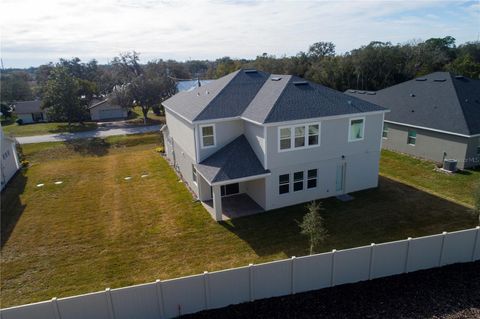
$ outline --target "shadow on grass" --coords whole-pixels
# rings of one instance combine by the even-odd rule
[[[58,133],[71,133],[87,131],[95,130],[97,127],[97,123],[88,122],[86,123],[81,123],[83,124],[77,123],[72,123],[70,127],[66,124],[59,124],[54,128],[48,130],[48,132],[53,134]]]
[[[325,209],[322,213],[329,236],[323,244],[317,248],[317,252],[325,252],[334,249],[342,249],[403,239],[410,237],[416,237],[475,227],[477,225],[475,216],[471,213],[469,208],[449,201],[387,178],[381,177],[378,188],[353,193],[355,200],[348,202],[342,202],[334,198],[321,200]],[[288,256],[298,256],[308,254],[308,239],[300,234],[300,229],[298,225],[306,212],[305,203],[271,211],[252,216],[240,218],[220,223],[227,229],[243,240],[260,256],[265,256],[283,253]]]
[[[111,146],[109,142],[104,139],[100,138],[90,138],[86,139],[77,139],[65,141],[64,143],[67,147],[69,149],[73,151],[82,155],[99,156],[103,156],[107,154],[108,150]]]
[[[27,182],[27,178],[25,175],[25,169],[21,169],[12,178],[2,191],[1,194],[1,245],[2,248],[8,240],[11,234],[22,214],[26,206],[22,204],[20,196],[24,191]]]

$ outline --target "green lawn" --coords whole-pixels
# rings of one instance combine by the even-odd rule
[[[43,123],[27,124],[19,125],[15,123],[11,123],[7,125],[2,124],[2,127],[5,132],[17,137],[25,136],[42,135],[59,133],[89,131],[97,128],[97,123],[87,122],[83,124],[73,123],[69,129],[67,123],[49,122],[47,123]]]
[[[474,202],[473,195],[473,191],[475,183],[480,183],[480,169],[472,170],[466,170],[453,174],[446,174],[434,170],[435,166],[433,162],[418,159],[405,155],[386,150],[383,150],[380,166],[380,174],[391,179],[407,184],[441,197],[465,205],[472,207]]]
[[[167,163],[155,150],[161,143],[157,133],[68,143],[45,143],[24,146],[24,153],[32,166],[17,176],[2,194],[2,244],[1,279],[2,307],[49,299],[54,296],[60,297],[163,279],[268,261],[308,254],[307,239],[299,233],[298,223],[305,212],[303,204],[227,222],[215,223],[199,202],[195,202]],[[326,210],[323,214],[330,236],[319,250],[326,251],[376,243],[473,227],[477,220],[466,207],[420,190],[382,177],[379,188],[355,193],[355,200],[344,203],[333,198],[322,201]],[[382,171],[392,162],[382,160]],[[422,165],[414,163],[416,169],[422,171]],[[59,180],[64,181],[60,186],[53,183]],[[41,189],[35,186],[40,183],[46,184]],[[141,179],[141,174],[149,174]]]

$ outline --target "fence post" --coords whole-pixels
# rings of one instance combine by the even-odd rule
[[[210,298],[209,279],[209,275],[208,271],[204,271],[203,275],[204,281],[204,289],[205,305],[205,309],[207,309],[208,311],[210,304]]]
[[[335,257],[336,249],[333,249],[332,251],[332,255],[331,272],[331,281],[330,286],[334,286],[335,284]]]
[[[165,311],[165,309],[163,295],[162,283],[161,280],[157,279],[155,282],[156,291],[157,299],[157,305],[160,318],[166,318]]]
[[[474,239],[474,243],[472,252],[471,261],[473,262],[475,259],[475,255],[476,247],[480,231],[480,226],[477,226],[476,229],[476,233]]]
[[[53,297],[51,300],[52,305],[55,319],[61,319],[61,316],[60,311],[58,305],[58,301],[56,297]]]
[[[408,236],[407,241],[406,256],[404,268],[404,273],[408,273],[409,253],[410,255],[410,245],[412,238]]]
[[[111,290],[110,288],[106,288],[105,290],[105,294],[106,298],[107,306],[109,314],[109,318],[111,319],[115,319],[115,315],[114,308],[111,295]]]
[[[293,256],[291,258],[291,294],[295,294],[295,262],[296,258],[297,257]]]
[[[254,301],[255,300],[254,291],[254,264],[250,263],[249,266],[249,279],[250,297],[250,301]]]
[[[369,280],[373,279],[372,278],[372,271],[374,259],[374,257],[375,243],[371,243],[370,248],[370,255],[369,272]]]
[[[442,238],[440,254],[438,264],[439,267],[442,266],[443,253],[444,249],[445,240],[447,232],[445,231],[443,232],[442,233]]]

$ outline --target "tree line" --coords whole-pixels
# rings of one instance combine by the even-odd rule
[[[121,54],[106,65],[99,65],[96,60],[82,62],[79,58],[61,59],[57,62],[22,70],[3,70],[1,76],[1,100],[4,105],[16,101],[41,98],[52,119],[69,122],[80,121],[86,118],[89,106],[97,97],[108,97],[126,109],[135,106],[141,107],[145,121],[148,111],[152,108],[159,111],[162,101],[175,93],[175,79],[215,79],[241,68],[253,68],[271,73],[296,75],[343,92],[349,88],[363,90],[377,90],[423,75],[437,71],[447,71],[480,80],[480,41],[475,41],[456,45],[456,40],[450,36],[442,38],[432,38],[425,41],[411,41],[400,44],[375,41],[361,47],[339,55],[333,42],[318,42],[311,45],[306,52],[302,51],[293,56],[278,57],[264,53],[253,59],[235,59],[228,57],[219,58],[214,61],[200,60],[181,61],[156,59],[141,65],[139,54],[133,51]]]

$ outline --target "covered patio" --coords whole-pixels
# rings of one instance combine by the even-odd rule
[[[247,216],[256,214],[264,211],[264,209],[254,201],[251,197],[244,193],[242,194],[233,195],[222,198],[222,213],[221,220],[227,220]],[[203,205],[212,216],[215,219],[215,211],[214,207],[213,200],[202,201]]]

